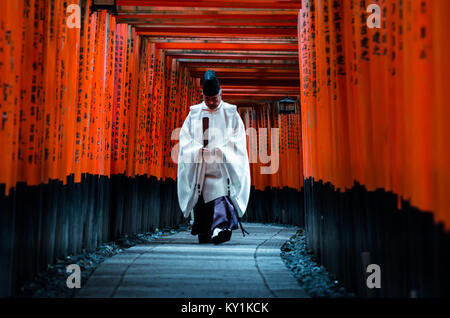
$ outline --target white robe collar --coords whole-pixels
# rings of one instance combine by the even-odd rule
[[[213,113],[219,110],[223,104],[224,103],[222,99],[221,101],[216,109],[212,110],[208,107],[204,101],[201,103],[202,109],[203,110],[205,110],[211,113]]]

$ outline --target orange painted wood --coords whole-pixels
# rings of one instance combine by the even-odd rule
[[[258,1],[236,0],[222,1],[218,0],[208,1],[204,0],[190,1],[166,1],[144,0],[119,0],[116,2],[118,6],[130,6],[171,7],[197,7],[220,8],[261,8],[278,9],[276,8],[285,9],[301,9],[301,1],[297,0],[262,0]]]
[[[250,37],[254,36],[259,37],[272,37],[276,38],[289,37],[296,37],[296,28],[252,28],[248,27],[244,28],[234,28],[228,27],[226,28],[214,27],[210,25],[206,27],[155,27],[136,27],[137,33],[141,35],[175,36],[180,35],[188,37],[193,37],[212,36],[216,37],[227,36],[237,36],[235,37],[243,36]]]
[[[275,52],[278,51],[297,51],[297,44],[252,44],[242,43],[238,44],[230,43],[176,43],[173,42],[169,43],[157,43],[157,49],[197,49],[220,50],[246,50],[269,51]]]
[[[446,1],[405,1],[402,7],[397,0],[386,0],[379,3],[384,14],[380,30],[367,28],[365,2],[357,1],[340,2],[303,0],[303,8],[299,13],[299,52],[301,89],[304,176],[331,183],[339,189],[343,190],[351,188],[355,180],[362,184],[370,191],[381,188],[399,195],[399,204],[402,198],[423,211],[433,211],[437,222],[443,222],[448,230],[450,223],[448,205],[441,200],[448,189],[448,180],[437,176],[448,175],[448,168],[441,164],[447,156],[446,151],[438,150],[448,135],[442,123],[443,110],[450,106],[441,87],[445,76],[441,70],[445,64],[442,53],[447,47],[442,34],[450,13]],[[311,5],[306,6],[306,2],[314,4],[315,11],[311,10]]]

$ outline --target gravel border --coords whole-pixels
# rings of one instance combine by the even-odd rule
[[[325,267],[317,264],[314,259],[313,255],[307,252],[306,245],[306,238],[304,234],[304,229],[300,228],[295,235],[294,235],[280,248],[281,252],[281,256],[287,268],[291,271],[301,287],[313,298],[352,298],[356,296],[352,293],[348,293],[346,290],[332,274],[328,273]]]
[[[71,289],[66,286],[66,281],[70,273],[66,273],[66,267],[71,264],[76,264],[80,266],[81,274],[81,284],[86,283],[93,272],[105,259],[122,252],[126,249],[139,244],[144,244],[160,237],[172,235],[181,231],[185,231],[189,229],[189,225],[185,224],[181,224],[172,228],[165,228],[161,230],[157,228],[152,232],[148,232],[141,234],[129,235],[125,235],[113,242],[104,243],[91,252],[86,252],[84,249],[82,253],[75,255],[69,255],[63,259],[59,259],[52,265],[49,264],[46,271],[39,272],[30,284],[21,287],[19,294],[16,298],[72,298],[76,296],[79,289],[75,288]]]

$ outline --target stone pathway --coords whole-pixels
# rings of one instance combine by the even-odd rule
[[[187,231],[159,238],[146,244],[132,247],[104,261],[99,266],[80,290],[76,297],[80,298],[91,297],[110,298],[108,297],[191,298],[271,298],[275,297],[290,298],[304,298],[309,296],[301,288],[291,272],[287,269],[280,256],[280,247],[296,232],[296,228],[252,223],[243,223],[244,228],[251,234],[243,237],[240,230],[235,230],[230,241],[219,245],[209,244],[198,244],[197,236],[193,236]]]

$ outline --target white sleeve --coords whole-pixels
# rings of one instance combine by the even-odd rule
[[[188,217],[193,207],[198,175],[201,168],[201,149],[203,145],[194,139],[192,134],[191,113],[189,113],[183,124],[179,134],[179,147],[177,173],[177,190],[179,205],[185,217]]]

